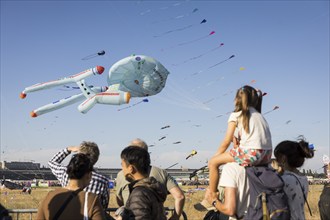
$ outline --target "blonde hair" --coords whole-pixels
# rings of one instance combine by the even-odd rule
[[[89,158],[91,162],[91,163],[94,167],[95,164],[98,160],[100,153],[99,149],[97,144],[93,142],[83,141],[81,144],[80,153],[86,154]]]
[[[250,86],[246,85],[237,90],[235,101],[235,107],[234,112],[238,112],[241,111],[242,122],[244,130],[248,133],[249,133],[249,122],[251,114],[249,110],[249,106],[255,108],[260,114],[261,112],[262,98],[262,92],[259,90],[257,90]]]

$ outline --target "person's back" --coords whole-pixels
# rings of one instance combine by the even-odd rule
[[[310,148],[309,143],[305,141],[302,136],[299,141],[290,141],[288,140],[280,142],[276,147],[274,151],[274,154],[278,163],[284,170],[282,177],[284,183],[284,190],[287,195],[290,209],[291,216],[291,220],[304,220],[305,218],[304,205],[307,201],[308,187],[308,181],[306,177],[299,172],[298,168],[304,164],[305,158],[312,158],[314,155],[314,148]],[[308,208],[309,206],[307,202]]]
[[[219,186],[223,187],[224,188],[228,187],[232,188],[236,188],[236,215],[240,218],[245,215],[250,201],[249,192],[249,183],[247,179],[246,174],[245,168],[241,166],[237,163],[236,162],[232,162],[224,165],[222,170],[221,175],[219,182]],[[230,219],[237,219],[234,217],[230,217]],[[225,200],[226,202],[226,197]]]
[[[87,211],[89,219],[101,220],[105,218],[103,212],[102,207],[97,195],[93,193],[83,192],[85,191],[81,191],[76,194],[67,205],[57,220],[66,220],[83,219],[84,213],[84,205],[85,201],[86,193],[88,193],[87,199],[87,203],[88,211]],[[69,190],[64,188],[60,188],[53,191],[49,192],[44,200],[39,207],[37,219],[40,220],[49,220],[53,219],[57,212],[62,206],[64,201],[67,200],[74,191]]]
[[[320,198],[318,202],[318,208],[319,206],[321,220],[325,220],[330,219],[330,166],[329,157],[326,155],[323,156],[324,165],[324,173],[327,177],[327,179],[324,184],[324,187],[320,196]]]
[[[66,157],[72,153],[82,153],[88,155],[94,165],[98,160],[100,152],[98,147],[96,143],[92,142],[84,142],[79,146],[71,146],[60,151],[52,157],[48,164],[52,172],[60,182],[62,187],[65,187],[68,183],[67,167],[61,164]],[[100,197],[101,203],[104,209],[108,209],[109,198],[109,194],[108,185],[109,179],[103,175],[100,174],[93,170],[91,180],[87,187],[84,189],[85,191],[97,194]]]
[[[215,200],[210,190],[211,189],[207,189],[205,194],[207,202],[211,204],[217,210],[223,214],[229,216],[231,220],[238,219],[242,219],[247,211],[250,200],[249,191],[249,182],[246,176],[246,169],[235,162],[231,162],[224,165],[222,169],[221,176],[219,182],[218,189],[220,193]],[[198,203],[194,206],[198,210],[202,208]]]
[[[284,171],[281,177],[282,177],[283,180],[285,184],[284,186],[284,190],[288,198],[289,206],[290,207],[291,219],[294,220],[294,219],[299,220],[305,219],[304,207],[305,201],[305,196],[307,199],[308,190],[308,186],[309,186],[307,177],[302,175],[299,175],[293,172],[289,171]]]
[[[82,219],[101,220],[105,219],[105,213],[102,207],[99,199],[97,195],[89,192],[84,192],[83,190],[89,183],[92,176],[93,164],[88,156],[85,154],[79,153],[81,154],[75,154],[71,159],[67,167],[66,173],[68,177],[68,183],[65,187],[57,189],[48,193],[46,197],[39,206],[37,216],[37,220],[45,220],[60,219],[64,220],[69,219]]]
[[[167,194],[165,187],[161,184],[153,177],[149,177],[130,184],[130,195],[127,201],[126,206],[131,212],[130,217],[134,217],[132,219],[139,220],[137,219],[146,220],[155,220],[153,219],[162,220],[166,220],[165,212],[164,210],[163,203],[165,202]]]

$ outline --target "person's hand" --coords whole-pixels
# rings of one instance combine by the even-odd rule
[[[179,220],[180,218],[174,211],[173,215],[167,220]]]
[[[237,139],[234,135],[233,137],[233,141],[232,139],[233,145],[233,147],[236,148],[238,147],[240,143],[239,142],[238,137]]]
[[[122,216],[118,215],[120,216],[115,216],[115,220],[122,220]]]
[[[67,150],[74,153],[78,153],[80,149],[80,146],[69,146],[68,148],[67,146]]]
[[[209,188],[207,188],[206,191],[205,196],[205,198],[211,205],[212,203],[215,199],[218,199],[219,195],[219,193],[217,192],[211,192]]]

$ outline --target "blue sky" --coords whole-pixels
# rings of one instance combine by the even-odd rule
[[[304,135],[316,148],[315,157],[305,163],[304,168],[321,171],[323,154],[329,155],[329,1],[1,1],[1,160],[12,161],[35,161],[44,164],[59,150],[71,145],[77,145],[84,140],[95,141],[101,149],[101,156],[97,166],[102,167],[120,167],[120,152],[132,138],[139,137],[155,147],[150,148],[152,164],[165,168],[177,162],[176,168],[184,167],[195,168],[202,167],[218,148],[227,126],[228,112],[233,110],[234,91],[254,80],[253,86],[267,93],[263,101],[263,112],[271,111],[276,105],[280,108],[265,115],[271,129],[274,148],[282,140],[295,140],[298,135]],[[21,100],[18,95],[24,88],[39,82],[44,82],[71,75],[98,65],[106,67],[104,74],[86,79],[87,84],[106,87],[108,70],[115,62],[132,54],[140,54],[153,57],[161,62],[170,72],[165,88],[159,95],[149,97],[149,103],[143,103],[119,112],[120,106],[97,105],[85,115],[76,110],[79,103],[35,118],[29,117],[29,112],[41,106],[79,92],[78,90],[64,91],[60,87],[28,94],[27,99]],[[105,49],[106,55],[85,61],[81,58]],[[236,57],[212,68],[207,68],[228,58],[232,55]],[[197,155],[187,160],[184,159],[193,150],[197,150]],[[154,37],[168,31],[174,31],[160,37]],[[143,99],[131,99],[131,105]],[[218,47],[221,42],[225,45],[209,53],[214,48]],[[175,30],[193,25],[179,32]],[[208,21],[203,24],[199,23],[204,19]],[[166,130],[159,128],[170,125]],[[200,58],[189,59],[203,54]],[[212,35],[207,35],[212,31],[216,32]],[[181,144],[172,144],[179,140]],[[192,74],[201,71],[197,76]]]

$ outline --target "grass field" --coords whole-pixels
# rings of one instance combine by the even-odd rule
[[[1,204],[8,209],[32,209],[37,208],[41,201],[50,190],[54,190],[51,188],[39,188],[33,190],[31,194],[22,194],[20,190],[11,190],[5,189],[1,190],[0,201]],[[204,195],[204,190],[196,190],[196,187],[192,186],[183,186],[183,190],[185,190],[186,200],[184,210],[187,215],[189,220],[202,220],[206,212],[200,212],[194,209],[193,205],[198,202],[201,201]],[[323,188],[323,185],[310,185],[310,189],[308,197],[308,200],[313,216],[310,216],[307,206],[305,204],[305,210],[306,220],[316,220],[320,219],[319,215],[318,204],[319,198]],[[114,192],[112,189],[110,192],[110,200],[109,207],[113,208],[118,206],[116,205]],[[174,202],[173,198],[169,195],[165,203],[165,206],[173,207]],[[28,214],[20,214],[19,219],[29,219],[30,215]],[[13,219],[16,219],[16,216],[13,216]],[[32,216],[35,217],[35,214]]]

